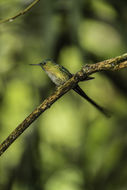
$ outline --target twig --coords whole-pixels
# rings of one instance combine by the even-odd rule
[[[78,72],[70,79],[65,83],[58,89],[49,97],[42,102],[24,121],[18,126],[14,130],[0,145],[0,155],[2,155],[7,149],[23,132],[23,131],[29,127],[31,123],[32,123],[45,111],[62,96],[75,86],[78,82],[85,80],[90,75],[96,72],[105,71],[114,71],[119,70],[125,68],[127,68],[127,54],[125,54],[118,57],[106,60],[95,64],[91,64],[83,66],[83,68]]]
[[[14,20],[18,17],[25,14],[27,12],[36,4],[41,0],[36,0],[34,1],[27,7],[25,9],[21,11],[17,14],[16,15],[9,18],[4,19],[0,21],[0,24],[8,22],[12,22]]]

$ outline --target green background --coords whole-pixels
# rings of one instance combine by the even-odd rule
[[[106,118],[87,102],[73,91],[67,93],[33,123],[14,143],[0,158],[0,190],[7,190],[87,190],[123,190],[127,188],[127,69],[116,72],[107,72],[94,74],[95,80],[83,82],[79,84],[89,96],[112,112],[112,117],[109,119]],[[41,68],[37,67],[30,67],[29,64],[35,64],[40,62],[46,58],[51,58],[68,69],[73,73],[77,72],[84,64],[93,63],[117,56],[127,52],[127,1],[105,0],[42,0],[26,14],[11,22],[0,25],[0,143],[12,132],[12,130],[46,98],[54,91],[55,86]],[[32,1],[12,0],[0,0],[0,18],[6,18],[15,15],[26,7]]]

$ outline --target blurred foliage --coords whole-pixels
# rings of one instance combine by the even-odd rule
[[[127,188],[127,113],[126,109],[127,105],[127,70],[116,72],[108,72],[94,75],[96,80],[84,82],[79,85],[95,100],[106,107],[113,112],[112,117],[108,120],[94,108],[72,91],[63,96],[30,127],[14,143],[0,158],[0,189],[3,190],[36,190],[85,190],[101,189],[108,190],[122,190]],[[42,0],[26,14],[18,18],[12,22],[0,25],[0,112],[0,141],[2,142],[15,127],[41,102],[52,93],[55,87],[43,71],[39,68],[29,67],[30,63],[37,63],[46,58],[52,58],[58,63],[66,67],[73,73],[79,70],[84,63],[92,63],[125,53],[127,48],[127,1],[123,0],[119,1],[111,0],[67,0]],[[0,19],[12,16],[25,8],[32,1],[18,0],[0,0]]]

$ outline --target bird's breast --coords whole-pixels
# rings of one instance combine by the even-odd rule
[[[47,74],[52,81],[58,86],[62,85],[62,84],[68,80],[67,76],[64,75],[58,72],[59,73],[55,73],[46,71]]]

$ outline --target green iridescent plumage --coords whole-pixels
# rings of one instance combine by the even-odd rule
[[[49,77],[53,82],[54,84],[55,82],[56,86],[59,86],[63,84],[72,77],[72,75],[67,69],[62,66],[55,63],[51,60],[49,59],[44,60],[42,63],[36,64],[30,64],[33,65],[37,65],[41,66],[44,71],[46,72]],[[109,116],[109,113],[104,108],[99,105],[89,97],[87,95],[79,86],[78,84],[73,90],[77,93],[84,98],[94,106],[105,115],[108,116]]]

